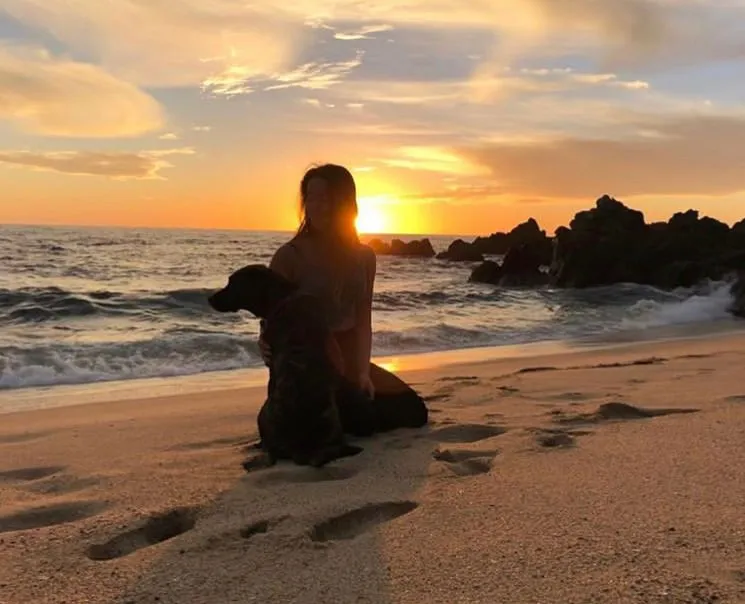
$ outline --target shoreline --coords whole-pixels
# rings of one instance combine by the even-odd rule
[[[715,338],[737,337],[745,333],[745,321],[734,320],[668,326],[652,329],[614,332],[572,339],[539,341],[526,343],[476,347],[393,355],[374,356],[372,360],[386,369],[400,375],[449,368],[454,366],[477,365],[530,358],[543,358],[585,353],[589,351],[621,351],[625,348]],[[47,409],[137,400],[144,400],[213,392],[264,388],[268,377],[266,368],[262,366],[185,375],[82,383],[24,387],[0,391],[0,416]]]

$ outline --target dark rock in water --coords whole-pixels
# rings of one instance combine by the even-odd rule
[[[501,274],[501,266],[496,262],[490,260],[486,260],[477,266],[472,270],[469,280],[470,282],[484,283],[498,285]]]
[[[446,251],[438,254],[436,258],[447,260],[461,262],[484,262],[484,255],[476,249],[472,244],[468,243],[461,239],[457,239],[451,243]]]
[[[608,196],[597,199],[595,208],[577,213],[569,226],[557,229],[549,274],[552,284],[561,287],[587,287],[629,282],[653,285],[666,288],[689,287],[707,279],[721,279],[733,270],[745,267],[745,226],[730,229],[729,225],[708,217],[701,218],[696,210],[676,213],[669,221],[646,224],[643,214]]]
[[[730,312],[738,317],[745,318],[745,271],[741,271],[738,279],[732,286],[730,291],[731,291],[733,297],[733,301],[730,307]]]
[[[498,232],[486,237],[478,237],[469,243],[459,239],[452,242],[446,251],[437,255],[438,259],[461,261],[482,262],[485,255],[506,255],[511,249],[528,246],[532,254],[538,257],[541,265],[549,266],[552,256],[552,241],[539,226],[536,220],[532,218],[517,226],[508,233]]]
[[[547,284],[548,276],[540,270],[541,259],[537,254],[535,249],[526,244],[511,249],[506,255],[501,265],[491,261],[486,261],[474,268],[469,279],[473,282],[487,283],[505,287],[532,287]]]
[[[435,252],[431,243],[427,238],[405,242],[399,239],[393,239],[390,244],[384,242],[378,238],[374,238],[367,243],[378,255],[408,256],[430,258],[435,256]]]
[[[539,257],[542,265],[549,265],[552,255],[552,241],[540,227],[535,219],[531,218],[529,220],[516,226],[508,233],[497,232],[487,237],[478,237],[471,243],[471,247],[478,252],[485,255],[503,255],[515,247],[528,246],[535,255]]]

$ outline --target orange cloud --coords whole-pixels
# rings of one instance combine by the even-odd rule
[[[592,199],[603,193],[624,196],[659,194],[664,195],[724,195],[745,190],[745,172],[742,168],[742,159],[745,154],[745,117],[704,115],[655,121],[638,119],[634,135],[616,139],[590,139],[564,137],[521,143],[505,142],[471,146],[459,150],[465,159],[489,169],[493,177],[509,194],[530,197],[575,198]]]
[[[183,148],[138,152],[140,153],[112,152],[94,152],[72,151],[58,152],[0,151],[0,163],[42,170],[75,175],[87,175],[102,176],[120,180],[131,179],[162,179],[158,172],[173,165],[163,158],[172,155],[194,154],[191,148]]]
[[[110,73],[141,86],[158,87],[197,85],[210,76],[221,73],[230,67],[239,67],[246,74],[263,74],[289,69],[297,50],[306,42],[303,23],[295,16],[289,16],[283,6],[261,6],[236,0],[189,0],[169,1],[147,0],[119,0],[112,2],[97,0],[67,0],[63,2],[44,0],[3,0],[3,10],[17,20],[47,32],[71,49],[81,52]]]
[[[52,57],[44,51],[27,49],[22,52],[0,47],[0,118],[12,120],[28,131],[53,136],[86,137],[121,137],[136,136],[161,128],[164,120],[160,105],[151,97],[127,82],[119,80],[93,65]]]

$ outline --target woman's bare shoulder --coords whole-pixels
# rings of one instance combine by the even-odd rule
[[[360,243],[360,250],[361,256],[365,264],[374,264],[376,261],[376,254],[372,247],[364,243]]]
[[[290,277],[294,270],[297,261],[298,251],[292,239],[279,246],[274,253],[269,264],[271,268],[278,271],[288,277]]]
[[[361,244],[360,249],[361,263],[363,271],[367,277],[367,280],[371,280],[375,278],[375,274],[377,271],[377,257],[373,249],[369,246],[365,244]]]

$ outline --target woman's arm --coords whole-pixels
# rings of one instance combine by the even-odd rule
[[[286,243],[277,250],[270,261],[269,268],[291,281],[295,279],[294,262],[294,251]],[[265,321],[263,318],[260,322],[258,344],[262,358],[268,367],[271,356],[271,351],[264,338],[265,325]]]
[[[362,302],[357,309],[356,326],[357,353],[356,365],[358,369],[360,382],[364,385],[369,383],[369,366],[371,357],[372,335],[372,304],[377,265],[375,251],[365,246],[365,257],[364,262],[366,278],[366,285]]]

